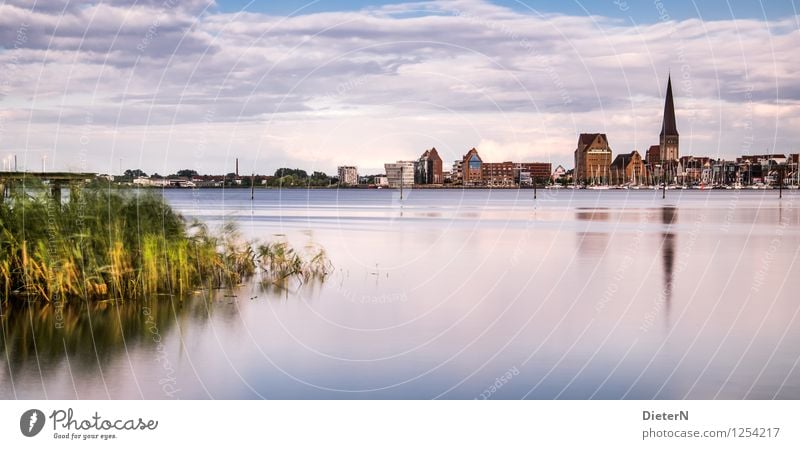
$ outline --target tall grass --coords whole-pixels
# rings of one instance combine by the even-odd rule
[[[15,195],[0,205],[0,277],[3,281],[3,298],[25,297],[45,300],[82,298],[97,299],[131,299],[158,293],[181,295],[199,288],[214,288],[235,285],[255,275],[261,275],[262,281],[279,284],[295,278],[302,283],[312,277],[324,278],[330,270],[330,264],[322,250],[303,258],[285,243],[259,243],[245,240],[232,224],[226,225],[218,232],[211,232],[206,225],[197,221],[189,222],[176,213],[156,194],[133,191],[84,189],[78,199],[59,206],[45,195]]]

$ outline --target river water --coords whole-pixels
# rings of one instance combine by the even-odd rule
[[[287,240],[297,248],[324,247],[335,269],[325,281],[265,291],[250,283],[231,291],[200,292],[182,301],[166,296],[139,302],[89,304],[66,309],[61,329],[50,306],[35,305],[4,309],[0,372],[0,398],[230,398],[403,398],[580,399],[781,398],[800,399],[800,267],[796,264],[800,245],[800,196],[793,190],[779,200],[777,191],[666,191],[610,191],[539,190],[536,201],[531,190],[410,190],[403,199],[393,190],[258,190],[252,202],[248,190],[165,190],[165,198],[186,217],[197,217],[214,227],[233,220],[248,239]]]

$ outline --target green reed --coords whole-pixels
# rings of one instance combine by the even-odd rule
[[[227,224],[215,233],[199,221],[189,222],[172,210],[158,194],[132,190],[84,189],[77,198],[60,205],[43,193],[14,194],[0,205],[0,277],[3,281],[3,299],[18,297],[46,300],[83,298],[94,299],[130,299],[161,293],[181,295],[200,288],[231,287],[257,275],[264,284],[283,285],[292,280],[304,282],[311,278],[324,278],[330,272],[330,263],[321,249],[301,257],[285,242],[262,243],[244,240],[233,224]]]

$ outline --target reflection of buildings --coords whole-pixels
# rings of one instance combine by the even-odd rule
[[[339,184],[345,186],[358,184],[358,174],[356,166],[338,166],[338,174]]]
[[[614,184],[626,184],[631,183],[640,184],[644,183],[645,169],[645,165],[641,157],[635,150],[628,154],[621,154],[616,157],[611,165],[611,179]]]
[[[391,188],[399,188],[401,185],[401,181],[403,187],[411,187],[414,183],[414,176],[415,172],[414,168],[415,164],[413,161],[399,161],[395,163],[388,163],[384,164],[388,185]]]
[[[672,226],[677,220],[677,209],[673,207],[664,207],[662,210],[662,223],[664,226],[664,230],[662,234],[663,239],[662,254],[662,262],[664,283],[663,292],[663,299],[665,303],[666,317],[668,320],[673,290],[673,284],[675,252],[675,235],[672,231]]]
[[[598,133],[582,133],[579,137],[577,147],[574,153],[575,165],[575,178],[578,183],[587,183],[603,184],[608,180],[609,170],[612,160],[612,151],[609,145],[606,134]]]
[[[577,233],[578,253],[583,257],[588,258],[601,257],[606,250],[609,242],[610,233],[606,232],[595,232],[588,231]],[[610,214],[607,209],[589,208],[578,208],[575,213],[577,221],[584,221],[603,222],[610,220]]]
[[[442,160],[435,148],[425,151],[417,162],[414,179],[416,184],[433,184],[435,185],[442,184],[444,180],[442,166]]]

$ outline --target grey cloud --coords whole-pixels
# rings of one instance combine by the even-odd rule
[[[639,131],[658,127],[667,73],[671,68],[678,110],[702,112],[752,102],[773,106],[800,101],[800,89],[795,87],[800,61],[793,57],[797,34],[790,20],[770,23],[753,20],[705,22],[698,20],[661,23],[638,27],[609,18],[527,14],[477,1],[448,1],[393,5],[361,11],[277,17],[254,13],[226,14],[215,12],[200,14],[208,4],[200,0],[164,10],[162,2],[113,2],[98,6],[68,7],[62,17],[59,7],[29,12],[16,1],[0,6],[0,40],[7,51],[0,53],[0,63],[16,67],[0,77],[5,84],[3,103],[37,98],[35,113],[19,120],[79,126],[85,108],[94,111],[99,126],[203,125],[208,111],[213,109],[215,123],[259,122],[284,116],[302,126],[305,117],[327,117],[337,111],[355,114],[422,116],[448,110],[458,114],[549,114],[555,123],[577,114],[590,127],[613,127],[612,115],[637,121]],[[20,49],[13,46],[20,24],[26,24],[27,40]],[[421,9],[433,10],[435,15],[409,14]],[[633,139],[619,136],[620,145],[632,145]],[[708,135],[719,128],[719,123],[706,129]],[[157,18],[156,34],[147,35]]]

